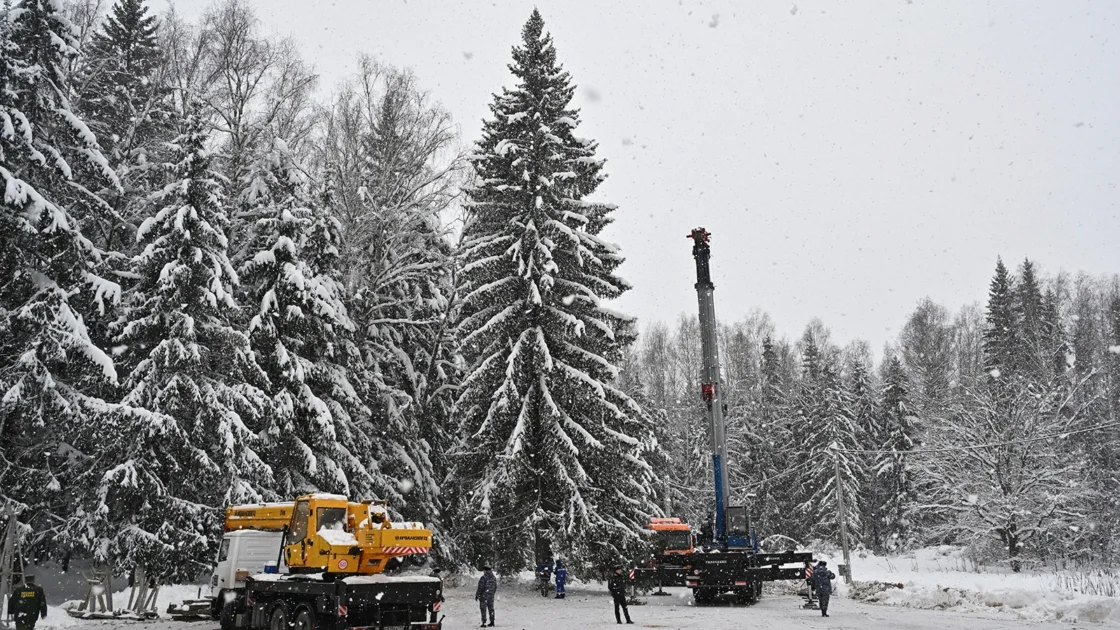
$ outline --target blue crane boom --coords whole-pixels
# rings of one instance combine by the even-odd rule
[[[693,241],[693,255],[696,264],[697,278],[696,287],[699,304],[699,318],[702,350],[701,393],[707,411],[711,444],[712,471],[714,476],[715,500],[715,513],[712,543],[727,544],[727,511],[729,492],[726,463],[727,459],[727,444],[720,378],[720,367],[714,299],[714,286],[710,273],[710,234],[703,228],[693,229],[689,236]]]

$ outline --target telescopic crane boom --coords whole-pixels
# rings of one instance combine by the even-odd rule
[[[715,513],[713,535],[715,543],[725,543],[727,536],[727,511],[729,492],[726,465],[727,459],[726,430],[720,380],[720,365],[718,351],[717,328],[714,305],[714,286],[710,274],[710,234],[703,228],[693,229],[689,236],[693,241],[693,256],[696,262],[697,280],[695,286],[698,295],[700,328],[703,359],[701,374],[701,392],[707,411],[711,441],[711,452],[715,489]]]

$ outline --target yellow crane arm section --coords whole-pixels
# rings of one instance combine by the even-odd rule
[[[256,504],[231,506],[227,508],[225,518],[225,531],[236,531],[245,529],[275,531],[279,531],[290,524],[294,502]]]

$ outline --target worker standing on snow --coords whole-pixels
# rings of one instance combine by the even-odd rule
[[[47,605],[44,590],[35,583],[35,575],[24,575],[25,585],[13,591],[9,597],[8,606],[9,614],[14,617],[17,630],[34,630],[35,625],[39,618],[45,618],[47,614]]]
[[[832,586],[831,582],[836,576],[828,569],[826,561],[821,561],[814,571],[813,576],[816,594],[818,599],[823,617],[829,617],[828,612],[827,614],[829,601],[832,591]]]
[[[626,599],[627,578],[623,573],[622,567],[616,567],[613,574],[608,582],[608,589],[613,598],[614,606],[614,613],[618,624],[622,623],[619,612],[620,608],[625,615],[627,625],[633,623],[629,616]]]
[[[565,587],[567,575],[567,571],[564,567],[561,560],[557,558],[554,572],[556,591],[556,599],[565,599]]]
[[[494,608],[494,601],[497,588],[497,581],[489,566],[482,567],[483,573],[478,582],[475,599],[479,602],[481,617],[481,623],[480,627],[494,627],[495,623]],[[487,612],[489,615],[489,623],[487,623]]]

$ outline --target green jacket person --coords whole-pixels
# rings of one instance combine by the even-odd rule
[[[36,584],[34,576],[28,575],[25,579],[26,584],[19,588],[15,588],[9,598],[8,605],[8,612],[14,617],[17,630],[33,630],[36,623],[40,617],[45,618],[47,614],[47,605],[44,590]]]

